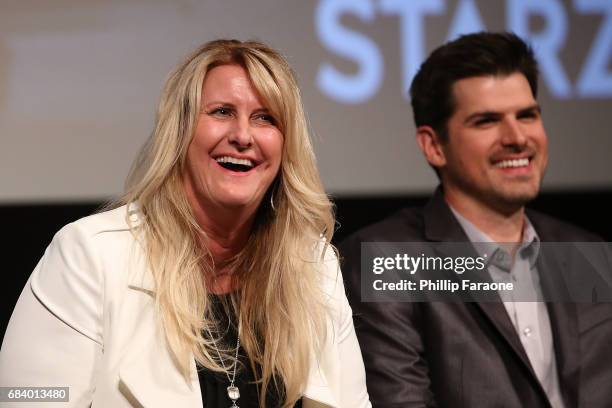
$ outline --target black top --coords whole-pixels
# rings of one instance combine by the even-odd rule
[[[230,408],[232,404],[227,391],[230,381],[225,373],[217,373],[202,367],[198,367],[198,373],[204,406],[206,408]],[[234,384],[239,389],[240,397],[235,404],[241,408],[252,408],[259,407],[259,392],[262,387],[255,385],[255,377],[248,358],[241,345],[239,352],[239,364],[237,368]],[[215,316],[220,324],[219,326],[221,341],[215,345],[223,350],[235,350],[237,339],[237,330],[236,325],[237,319],[232,315],[230,320],[221,302],[230,300],[225,296],[213,296],[212,299]],[[268,386],[266,401],[266,408],[272,408],[279,407],[280,392],[272,382]],[[301,399],[294,406],[301,408]],[[224,362],[227,367],[232,361]],[[209,337],[209,333],[205,332],[204,336]]]

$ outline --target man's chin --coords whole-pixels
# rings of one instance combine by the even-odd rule
[[[506,190],[497,192],[495,199],[498,205],[504,208],[508,211],[518,210],[519,209],[536,198],[539,192],[539,188],[534,188],[532,189],[524,189]]]

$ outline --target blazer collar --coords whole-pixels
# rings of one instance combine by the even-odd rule
[[[139,310],[138,326],[134,331],[135,335],[128,348],[125,359],[121,362],[119,371],[121,392],[129,399],[135,399],[145,407],[159,408],[171,406],[194,408],[202,406],[201,391],[194,358],[191,359],[190,379],[188,383],[178,369],[169,351],[166,341],[155,314],[155,284],[153,276],[146,263],[146,253],[138,242],[133,248],[130,260],[130,273],[127,286],[131,291],[131,295],[136,296],[142,305]],[[330,386],[326,373],[330,367],[323,367],[333,359],[331,336],[327,336],[322,358],[312,357],[310,371],[304,397],[310,400],[304,403],[305,408],[319,402],[330,407],[338,407],[337,399]],[[134,225],[139,225],[142,221],[140,212],[127,213]],[[137,227],[134,233],[138,234]]]
[[[128,278],[128,288],[141,291],[153,296],[155,293],[155,282],[153,276],[146,259],[145,237],[140,227],[144,221],[144,217],[137,202],[133,202],[126,205],[125,222],[131,231],[134,237],[134,243],[131,248],[129,273]]]
[[[120,390],[130,402],[136,401],[141,405],[148,408],[182,407],[191,408],[202,407],[202,396],[195,361],[191,357],[190,372],[190,380],[186,381],[180,372],[173,357],[170,353],[164,335],[158,325],[154,310],[154,299],[138,287],[132,294],[143,297],[145,301],[138,317],[138,327],[134,329],[135,334],[125,356],[119,367]],[[337,397],[331,387],[326,373],[334,373],[333,367],[338,368],[341,362],[333,360],[331,340],[326,338],[326,345],[320,359],[312,356],[309,376],[304,394],[304,407],[339,407]]]
[[[577,264],[571,263],[566,252],[562,249],[556,250],[550,248],[539,257],[537,266],[540,273],[540,277],[543,293],[546,299],[552,299],[547,305],[553,336],[553,340],[561,390],[566,402],[567,406],[578,406],[577,385],[579,381],[580,362],[579,325],[578,311],[575,303],[569,302],[568,285],[565,278],[570,270],[578,270],[587,272],[583,269],[587,266],[576,259]],[[557,230],[554,223],[549,221],[546,217],[534,211],[528,209],[527,214],[542,242],[561,242],[565,241],[562,231]]]
[[[156,329],[156,324],[149,319],[155,319],[152,309],[148,321],[141,323],[131,347],[119,368],[120,390],[128,400],[136,400],[143,406],[149,408],[162,408],[176,406],[191,408],[202,407],[202,400],[198,377],[194,359],[190,366],[190,380],[186,381],[177,367],[174,360],[165,343],[165,336]]]
[[[463,229],[455,217],[450,208],[444,199],[442,186],[440,185],[436,189],[434,194],[424,208],[424,220],[425,236],[427,240],[435,242],[468,242],[469,240]],[[519,359],[538,385],[540,384],[513,325],[500,298],[498,296],[491,301],[486,301],[474,302],[478,309],[492,324],[511,349]],[[490,280],[490,277],[487,273],[479,275],[479,279]]]
[[[190,371],[190,378],[188,382],[180,371],[170,351],[155,312],[155,282],[147,262],[144,239],[139,228],[143,221],[143,216],[137,204],[132,204],[127,208],[126,221],[130,226],[135,238],[129,258],[129,273],[127,281],[128,295],[138,306],[134,311],[137,315],[132,321],[137,322],[123,359],[119,366],[120,390],[128,400],[137,402],[144,407],[159,408],[173,406],[192,408],[202,407],[202,400],[195,360],[191,358]]]
[[[155,294],[155,282],[151,271],[147,264],[145,252],[138,246],[132,255],[131,261],[135,267],[130,268],[128,278],[128,288],[146,293],[153,297]]]
[[[424,208],[425,236],[428,241],[439,242],[464,242],[469,241],[466,235],[444,199],[442,186],[440,184],[436,189],[433,196],[427,203]]]
[[[548,251],[542,251],[537,265],[543,292],[546,299],[552,299],[546,304],[549,315],[553,337],[553,341],[561,391],[568,406],[578,406],[577,384],[579,383],[580,350],[579,339],[578,314],[575,303],[571,303],[564,277],[568,270],[567,260],[564,258],[564,254],[559,251],[552,254]],[[582,266],[571,266],[580,268]]]

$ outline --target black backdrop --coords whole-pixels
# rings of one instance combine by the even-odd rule
[[[1,291],[0,332],[3,338],[6,326],[18,297],[29,275],[54,235],[63,225],[94,212],[103,206],[103,202],[84,203],[0,205],[0,218],[4,230],[3,239],[4,278]],[[612,216],[608,213],[612,207],[612,190],[589,191],[549,192],[541,194],[530,207],[573,223],[600,235],[607,241],[612,241]],[[350,233],[361,227],[381,219],[402,207],[421,205],[427,201],[427,196],[381,196],[377,197],[335,197],[338,226],[334,239],[335,243],[339,242]]]

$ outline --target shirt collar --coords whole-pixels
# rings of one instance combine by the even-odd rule
[[[451,206],[449,207],[466,234],[469,240],[474,246],[477,252],[481,256],[487,254],[488,262],[495,258],[493,256],[498,250],[503,250],[500,245],[492,239],[485,233]],[[529,219],[525,215],[523,226],[522,243],[517,253],[524,257],[529,259],[531,268],[534,266],[538,256],[540,247],[540,240],[538,235]],[[505,269],[502,265],[497,265]]]

